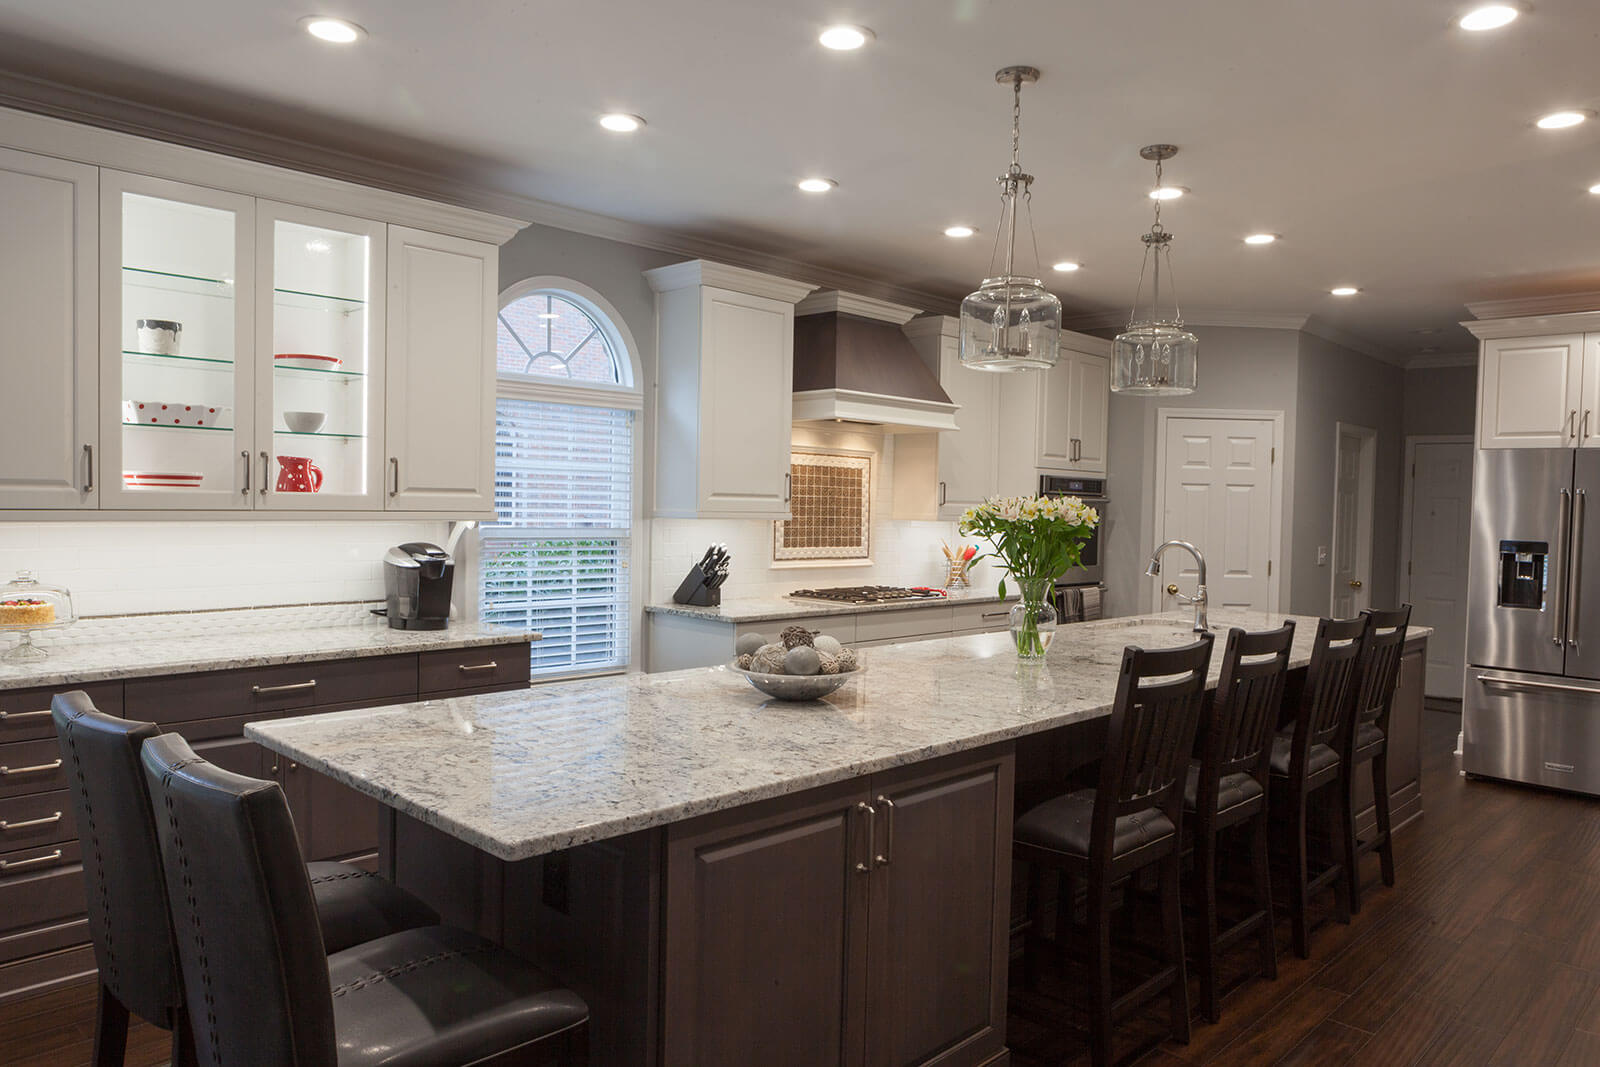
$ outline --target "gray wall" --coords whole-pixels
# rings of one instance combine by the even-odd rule
[[[1331,608],[1330,566],[1316,564],[1317,547],[1332,544],[1336,424],[1341,421],[1377,430],[1376,482],[1373,533],[1373,570],[1369,580],[1373,606],[1394,605],[1401,504],[1402,430],[1404,371],[1308,334],[1301,334],[1297,391],[1298,424],[1295,430],[1296,476],[1292,490],[1294,514],[1291,560],[1292,590],[1288,605],[1294,614],[1325,615]]]
[[[1405,436],[1424,435],[1471,435],[1475,433],[1477,402],[1477,368],[1475,364],[1471,366],[1418,369],[1408,369],[1404,374],[1403,432]]]

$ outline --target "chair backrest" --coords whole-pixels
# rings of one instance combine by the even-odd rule
[[[271,1063],[291,1067],[321,1067],[337,1061],[328,966],[311,888],[285,798],[277,784],[230,773],[197,757],[181,737],[164,734],[145,743],[142,760],[154,811],[161,856],[173,909],[172,922],[199,1062]]]
[[[1198,792],[1201,813],[1215,811],[1218,786],[1222,776],[1243,772],[1250,773],[1265,789],[1270,771],[1270,740],[1278,724],[1294,635],[1294,622],[1288,619],[1279,629],[1250,633],[1236,627],[1229,630],[1218,686],[1207,717]],[[1207,796],[1212,804],[1204,806]]]
[[[169,1030],[183,1001],[169,915],[167,892],[159,856],[155,827],[139,757],[142,745],[160,732],[154,724],[126,720],[98,712],[84,691],[57,694],[50,705],[79,827],[89,927],[101,983],[133,1014]]]
[[[1176,825],[1182,809],[1182,788],[1203,708],[1206,680],[1214,638],[1209,632],[1192,644],[1175,649],[1145,650],[1132,645],[1124,649],[1115,704],[1111,715],[1095,813],[1091,849],[1111,846],[1115,818],[1151,807],[1161,808]]]
[[[1338,748],[1342,740],[1341,732],[1353,710],[1356,672],[1367,626],[1366,619],[1358,618],[1346,620],[1320,619],[1296,719],[1291,760],[1291,777],[1298,777],[1313,745],[1323,744]]]
[[[1400,666],[1412,605],[1404,604],[1401,608],[1391,611],[1368,611],[1363,613],[1367,628],[1357,667],[1357,695],[1349,733],[1352,741],[1361,725],[1376,724],[1387,733],[1388,719],[1398,681]]]

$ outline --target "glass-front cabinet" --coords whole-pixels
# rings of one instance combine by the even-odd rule
[[[257,506],[278,509],[381,510],[383,360],[385,228],[379,223],[263,201],[257,201],[257,337],[256,344]]]

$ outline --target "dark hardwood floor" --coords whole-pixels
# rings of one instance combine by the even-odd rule
[[[1375,855],[1364,862],[1364,908],[1349,927],[1329,922],[1312,934],[1313,960],[1301,962],[1284,949],[1277,981],[1251,980],[1226,998],[1218,1026],[1196,1021],[1189,1045],[1164,1044],[1139,1060],[1142,1065],[1226,1064],[1519,1064],[1600,1065],[1600,805],[1591,800],[1460,778],[1452,751],[1460,717],[1432,710],[1425,712],[1424,816],[1396,835],[1398,886],[1382,887]],[[0,1062],[35,1067],[90,1063],[94,988],[84,985],[0,1008]],[[1050,1026],[1047,997],[1030,1006],[1022,995],[1010,1024],[1016,1067],[1088,1061],[1085,1053]],[[128,1065],[153,1065],[167,1062],[167,1035],[138,1023],[131,1028]],[[1159,1008],[1119,1032],[1119,1049],[1136,1047],[1161,1027]],[[1287,945],[1287,929],[1280,923],[1280,943]],[[1059,989],[1068,1001],[1083,994]]]

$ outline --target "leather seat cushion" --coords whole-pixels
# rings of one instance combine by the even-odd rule
[[[1374,723],[1363,723],[1358,726],[1355,748],[1358,752],[1370,748],[1385,745],[1386,737],[1382,730]]]
[[[1270,760],[1270,770],[1273,775],[1288,776],[1292,750],[1292,732],[1281,732],[1274,736]],[[1333,748],[1324,744],[1313,744],[1308,754],[1307,765],[1307,774],[1313,774],[1339,763],[1339,756]]]
[[[401,932],[331,955],[328,960],[340,1067],[430,1067],[471,1062],[574,1027],[587,1019],[588,1008],[582,999],[524,960],[464,930],[435,926]]]
[[[1030,809],[1014,825],[1014,839],[1018,842],[1066,853],[1088,857],[1096,790],[1084,789],[1051,799]],[[1173,824],[1159,809],[1149,808],[1120,817],[1115,822],[1112,851],[1115,858],[1176,833]]]
[[[436,925],[439,921],[438,914],[410,894],[377,875],[346,863],[334,862],[311,862],[307,866],[326,952],[331,954],[392,933],[418,927]]]
[[[1222,776],[1218,794],[1218,812],[1226,811],[1253,798],[1261,796],[1264,791],[1253,776],[1245,771]],[[1198,811],[1198,792],[1200,765],[1197,760],[1190,764],[1185,785],[1184,798],[1186,810]]]

